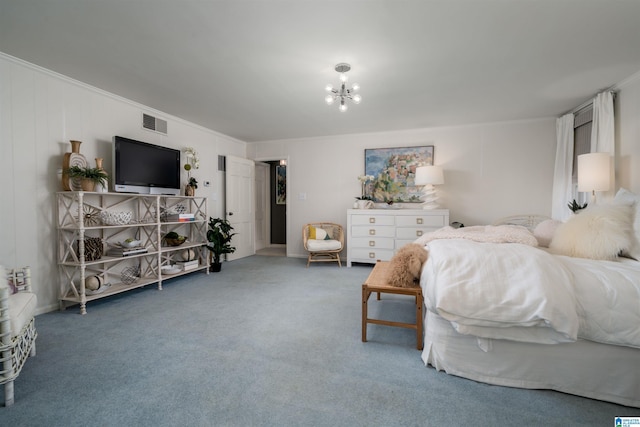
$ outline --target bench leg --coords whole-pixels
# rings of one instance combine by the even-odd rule
[[[367,341],[367,330],[368,308],[368,300],[371,293],[366,286],[362,286],[362,343]]]
[[[5,384],[4,388],[5,400],[5,407],[8,407],[14,404],[14,387],[13,380],[6,383]]]
[[[423,347],[423,303],[422,298],[416,297],[416,319],[417,349],[422,351]]]

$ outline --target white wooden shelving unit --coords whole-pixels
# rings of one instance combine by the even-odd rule
[[[160,291],[164,279],[200,271],[209,272],[208,251],[205,247],[208,222],[206,198],[195,197],[117,193],[100,193],[76,191],[57,192],[58,261],[60,273],[59,297],[61,311],[71,304],[79,304],[81,314],[86,314],[86,306],[88,302],[156,283]],[[147,253],[124,256],[108,256],[109,248],[128,238],[141,240],[141,245],[147,248]],[[182,260],[187,250],[193,251],[195,259],[199,260],[197,268],[168,275],[162,273],[161,267]],[[84,242],[89,237],[99,237],[104,245],[104,253],[100,259],[86,260]],[[130,223],[118,225],[105,225],[100,219],[100,212],[132,212]],[[103,292],[93,293],[85,289],[85,279],[91,276],[100,276],[106,285]],[[194,213],[195,221],[175,222],[163,221],[166,212],[177,212]],[[168,246],[162,237],[171,230],[188,238],[181,246]],[[123,279],[132,268],[140,272],[132,283]]]

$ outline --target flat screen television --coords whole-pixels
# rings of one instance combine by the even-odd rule
[[[181,187],[180,182],[180,150],[173,149],[143,142],[119,136],[114,136],[113,153],[113,163],[114,171],[113,176],[114,191],[131,193],[179,195]]]

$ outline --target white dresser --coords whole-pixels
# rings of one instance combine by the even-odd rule
[[[352,262],[369,263],[374,263],[378,260],[389,261],[396,251],[407,243],[411,243],[427,232],[436,230],[449,224],[449,209],[424,210],[420,209],[348,209],[347,214],[347,267],[351,267]]]

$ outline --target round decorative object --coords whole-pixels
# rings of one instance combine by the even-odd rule
[[[97,290],[103,285],[103,278],[100,276],[95,275],[93,276],[87,277],[85,280],[85,289],[92,291],[96,291]]]
[[[180,257],[182,261],[191,261],[196,259],[196,255],[195,250],[191,249],[188,249],[181,252]]]
[[[140,273],[140,267],[138,266],[132,266],[126,268],[122,270],[121,275],[121,280],[125,285],[129,285],[133,283],[138,280]]]
[[[128,211],[116,212],[102,211],[100,214],[100,218],[104,225],[126,225],[130,223],[132,219],[132,212]]]
[[[99,224],[100,218],[99,217],[100,213],[99,209],[87,204],[83,204],[83,218],[85,226],[95,226]],[[75,219],[79,222],[81,220],[78,218]]]
[[[72,151],[71,153],[65,153],[63,160],[63,166],[62,181],[63,189],[65,190],[82,191],[81,178],[70,178],[66,172],[70,167],[77,166],[83,168],[87,167],[88,164],[86,158],[79,152],[81,141],[74,140],[70,140]]]

